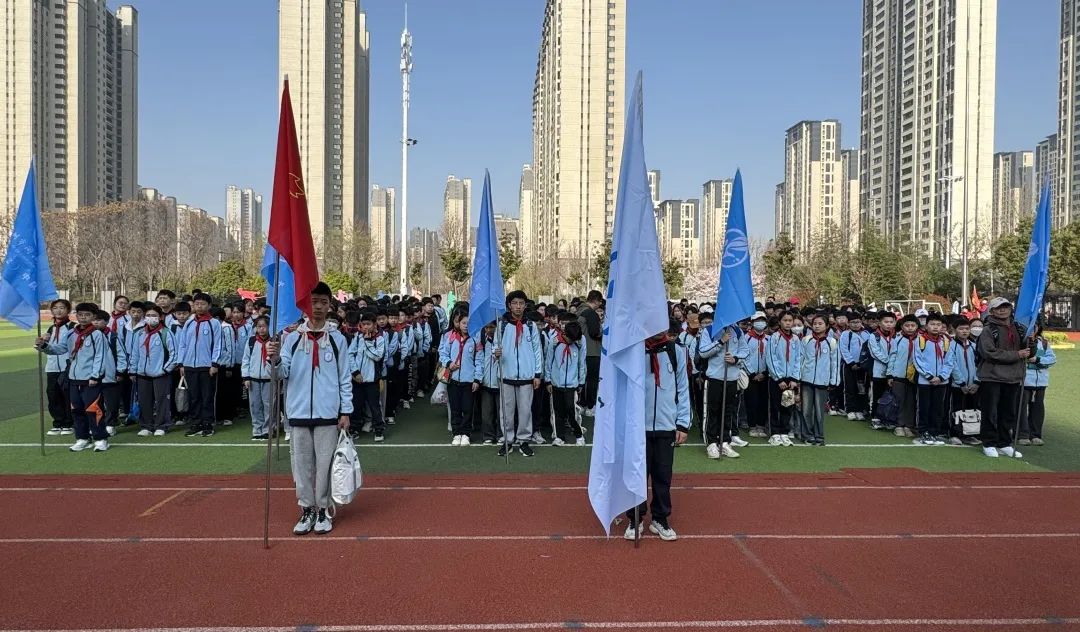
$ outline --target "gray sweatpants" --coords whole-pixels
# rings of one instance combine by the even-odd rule
[[[330,472],[339,432],[336,425],[308,427],[293,426],[291,430],[290,452],[292,469],[298,504],[302,507],[315,507],[326,509],[331,507]]]
[[[518,442],[527,442],[531,440],[533,433],[531,410],[534,390],[531,383],[519,386],[502,383],[500,387],[500,398],[501,402],[503,441],[509,443],[515,443],[515,409],[517,417],[517,423],[516,438]]]
[[[271,410],[271,381],[261,382],[252,380],[248,393],[248,401],[252,424],[252,434],[255,436],[269,433],[268,420]]]

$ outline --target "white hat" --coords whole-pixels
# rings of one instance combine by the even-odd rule
[[[706,313],[710,314],[714,313],[712,306],[707,304],[703,304],[699,309],[699,314],[706,314]]]
[[[766,320],[767,318],[763,311],[755,311],[751,318],[751,321],[756,320]]]
[[[993,310],[999,307],[1006,306],[1012,307],[1012,304],[1007,298],[999,296],[990,301],[989,305],[989,309]]]
[[[928,316],[928,311],[924,308],[919,308],[913,313],[917,317],[923,317]]]

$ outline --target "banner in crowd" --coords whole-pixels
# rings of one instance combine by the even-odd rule
[[[0,316],[27,330],[40,322],[40,304],[58,297],[49,264],[36,194],[36,165],[32,158],[14,221],[0,280]]]

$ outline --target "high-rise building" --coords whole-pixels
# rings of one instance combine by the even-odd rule
[[[242,253],[260,248],[263,244],[262,211],[263,201],[262,196],[256,193],[250,188],[241,189],[232,185],[228,185],[226,193],[226,220],[230,238],[235,241]]]
[[[676,260],[689,270],[699,267],[701,258],[700,205],[697,199],[687,200],[666,200],[660,203],[657,214],[657,231],[661,257],[664,261]]]
[[[1061,226],[1063,218],[1058,211],[1060,207],[1058,191],[1061,185],[1060,160],[1058,148],[1058,134],[1052,134],[1037,144],[1034,153],[1034,187],[1037,204],[1045,184],[1049,181],[1050,191],[1049,199],[1052,222],[1053,226]]]
[[[362,228],[368,221],[369,93],[369,38],[366,26],[366,14],[361,10],[359,0],[279,0],[279,74],[281,79],[288,77],[297,130],[307,204],[313,235],[318,245],[327,233],[345,234]]]
[[[444,229],[454,231],[455,235],[444,235],[444,238],[449,239],[453,245],[467,251],[470,245],[471,225],[471,178],[458,179],[454,175],[449,175],[444,190]]]
[[[1080,6],[1080,0],[1061,0],[1059,84],[1058,132],[1056,136],[1058,157],[1057,182],[1052,185],[1055,194],[1052,198],[1052,227],[1059,227],[1069,223],[1080,211],[1080,126],[1080,115],[1077,102],[1080,97],[1080,66],[1077,62],[1080,55]]]
[[[533,166],[536,190],[536,250],[543,259],[553,256],[579,260],[590,259],[611,233],[618,182],[624,128],[626,0],[546,0],[533,95]]]
[[[838,224],[841,230],[841,234],[846,238],[849,248],[853,250],[857,248],[862,231],[860,205],[860,152],[856,149],[848,149],[840,151],[840,219]]]
[[[521,224],[519,218],[512,217],[502,214],[494,214],[494,223],[497,240],[499,244],[507,243],[512,247],[520,251],[521,243]]]
[[[530,260],[535,260],[539,258],[536,249],[535,181],[534,175],[531,165],[525,164],[522,169],[519,190],[519,207],[520,245],[523,258]]]
[[[659,208],[661,191],[661,172],[658,170],[650,170],[647,172],[651,198],[654,209],[654,211]]]
[[[1017,152],[1001,152],[994,154],[993,188],[994,195],[989,239],[993,242],[999,237],[1014,232],[1020,217],[1033,214],[1036,202],[1034,183],[1034,151],[1019,151]]]
[[[786,210],[784,205],[785,187],[785,183],[781,182],[775,186],[774,199],[774,236],[778,238],[781,234],[785,233],[785,228],[790,222],[786,215]]]
[[[718,265],[724,245],[728,213],[730,206],[733,183],[731,178],[721,180],[710,180],[703,184],[703,197],[701,211],[701,233],[702,251],[701,255],[706,265],[713,266]]]
[[[785,181],[783,203],[784,222],[781,232],[786,233],[794,244],[797,256],[801,259],[808,257],[823,237],[841,235],[842,199],[840,148],[841,126],[837,120],[801,121],[787,130],[785,140]]]
[[[943,3],[931,0],[863,0],[860,207],[868,213],[868,224],[885,232],[894,243],[914,242],[926,253],[941,259],[958,258],[963,219],[967,216],[969,236],[988,230],[992,206],[992,172],[996,47],[996,0],[967,0]]]
[[[393,187],[383,188],[376,184],[372,188],[370,207],[370,220],[369,224],[374,269],[380,272],[395,268],[396,202],[396,192]]]
[[[132,6],[121,6],[113,13],[108,10],[106,0],[57,1],[7,0],[0,11],[0,76],[6,89],[0,103],[0,123],[5,131],[0,137],[0,214],[15,210],[32,157],[36,158],[38,199],[41,209],[73,211],[82,206],[124,199],[133,199],[138,195],[137,150],[138,13]]]

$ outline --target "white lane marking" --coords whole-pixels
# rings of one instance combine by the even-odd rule
[[[670,489],[681,491],[911,491],[983,491],[1006,490],[1071,490],[1080,489],[1080,484],[1047,485],[1043,484],[1021,485],[852,485],[823,483],[819,485],[782,486],[778,485],[673,485]],[[185,491],[198,492],[264,492],[265,487],[207,486],[199,487],[177,486],[113,487],[24,487],[0,487],[0,492],[165,492]],[[511,492],[534,491],[586,491],[588,486],[500,486],[468,485],[464,486],[442,485],[390,485],[386,486],[364,486],[360,492],[388,491],[397,492],[449,491],[475,492],[480,491],[502,491]],[[294,487],[271,487],[272,492],[294,492]]]

